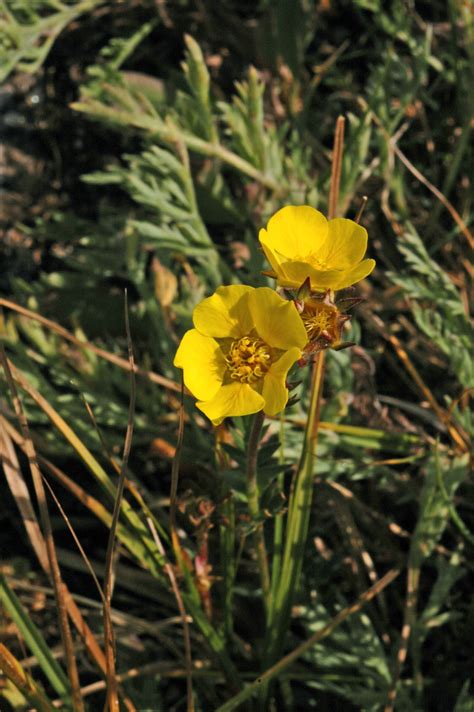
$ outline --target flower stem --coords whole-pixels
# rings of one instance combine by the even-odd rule
[[[257,461],[259,441],[265,416],[262,410],[254,416],[254,418],[248,442],[247,459],[247,492],[249,508],[250,512],[255,524],[255,540],[258,564],[265,608],[267,612],[270,608],[270,579],[267,554],[264,535],[263,523],[258,521],[260,515],[258,481],[257,480]]]
[[[279,580],[276,584],[270,613],[265,650],[265,666],[271,666],[282,653],[291,615],[291,609],[301,574],[304,552],[307,538],[312,500],[315,460],[320,418],[320,408],[324,370],[324,352],[320,352],[316,358],[313,369],[309,410],[305,433],[303,449],[294,487],[288,510],[283,558]]]
[[[279,581],[282,563],[284,540],[284,516],[282,513],[276,516],[274,526],[273,548],[271,572],[271,590],[273,599]],[[283,411],[280,416],[280,444],[279,463],[282,469],[278,476],[277,480],[278,486],[283,493],[284,487],[284,470],[283,470],[285,459],[284,449],[285,429],[285,417]]]

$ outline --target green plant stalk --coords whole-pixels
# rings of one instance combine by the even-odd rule
[[[271,591],[267,552],[265,542],[263,524],[260,519],[259,491],[257,477],[257,464],[259,440],[265,416],[262,410],[254,416],[248,444],[247,467],[247,491],[249,510],[255,525],[255,540],[258,565],[265,609],[268,615],[271,605]]]
[[[18,628],[28,648],[35,657],[44,674],[53,688],[66,705],[71,705],[71,692],[68,680],[64,672],[52,654],[50,648],[24,608],[16,594],[10,587],[5,577],[0,573],[0,600],[6,612]]]
[[[290,501],[285,532],[285,543],[280,577],[277,584],[270,614],[264,653],[264,666],[269,667],[282,653],[290,620],[293,601],[300,578],[309,524],[309,518],[312,501],[314,470],[319,424],[320,406],[324,369],[324,353],[320,352],[314,365],[308,418],[305,432],[303,450],[298,470],[293,494]]]

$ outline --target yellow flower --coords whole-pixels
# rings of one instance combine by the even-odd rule
[[[235,285],[218,288],[214,295],[199,303],[192,314],[195,328],[186,332],[177,351],[174,361],[176,367],[183,369],[185,385],[198,400],[197,407],[217,426],[225,417],[246,415],[262,410],[269,415],[274,415],[283,410],[288,400],[286,378],[289,368],[300,358],[307,341],[307,335],[302,321],[293,303],[283,299],[271,289]]]
[[[368,276],[374,268],[376,262],[372,259],[363,259],[367,246],[367,231],[351,219],[337,218],[328,221],[322,213],[309,206],[286,206],[278,211],[270,220],[266,229],[261,229],[259,236],[260,243],[273,271],[270,275],[276,278],[279,286],[298,289],[309,276],[312,291],[320,291],[344,289]]]

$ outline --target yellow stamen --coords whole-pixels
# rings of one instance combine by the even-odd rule
[[[320,270],[324,271],[328,271],[330,268],[327,263],[327,262],[320,259],[313,254],[310,254],[306,260],[302,260],[308,262],[317,269]]]
[[[312,253],[307,255],[295,255],[292,260],[300,262],[308,263],[316,269],[323,271],[326,271],[330,269],[326,261],[322,260],[315,255],[317,254]]]
[[[330,325],[331,320],[329,314],[323,312],[313,314],[311,315],[302,315],[303,321],[308,334],[309,342],[320,336],[323,331],[327,329]]]
[[[272,356],[270,348],[262,339],[245,336],[233,342],[226,357],[226,361],[229,367],[230,379],[250,384],[254,383],[263,377],[268,370],[272,362]]]

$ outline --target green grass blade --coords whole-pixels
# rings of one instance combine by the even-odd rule
[[[115,500],[116,487],[105,471],[93,455],[63,418],[39,392],[30,385],[23,375],[15,369],[14,376],[21,386],[43,411],[57,429],[69,443],[112,501]],[[131,535],[127,541],[133,548],[134,555],[138,555],[140,562],[156,576],[162,578],[160,559],[152,538],[146,526],[127,501],[123,500],[121,506],[121,513]]]
[[[19,630],[28,648],[35,657],[48,680],[58,695],[66,704],[70,704],[71,691],[66,675],[52,654],[51,650],[38,629],[31,619],[28,613],[23,607],[15,592],[9,586],[5,577],[0,573],[0,599],[5,610]]]
[[[35,712],[55,712],[56,709],[39,685],[35,682],[31,676],[25,672],[20,663],[10,651],[4,645],[0,643],[0,669],[4,674],[26,699],[28,699]]]

